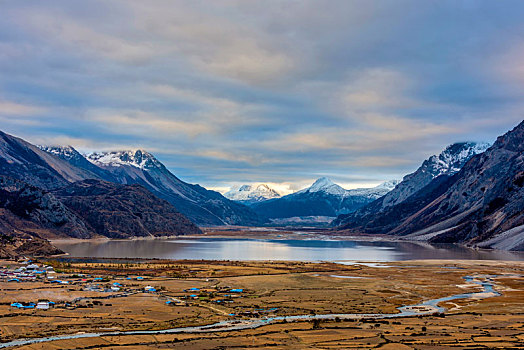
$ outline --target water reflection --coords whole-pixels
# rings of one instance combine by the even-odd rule
[[[403,242],[378,242],[319,240],[265,240],[243,239],[213,238],[189,239],[177,239],[165,240],[161,239],[143,240],[124,240],[72,242],[60,242],[55,245],[74,257],[131,258],[203,259],[210,260],[273,260],[324,261],[352,260],[365,261],[392,261],[416,259],[466,259],[509,260],[524,260],[524,254],[513,252],[476,250],[453,245],[434,245]]]

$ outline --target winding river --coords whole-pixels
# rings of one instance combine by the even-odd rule
[[[281,322],[290,322],[316,320],[337,319],[374,319],[395,318],[413,316],[429,315],[446,312],[445,308],[437,305],[443,302],[459,299],[473,298],[481,299],[498,296],[501,294],[494,290],[493,283],[493,278],[498,276],[491,275],[476,277],[468,276],[462,277],[469,283],[474,283],[484,287],[481,292],[458,294],[446,297],[436,299],[432,299],[418,304],[398,307],[399,312],[392,314],[335,314],[305,315],[266,317],[249,319],[239,319],[227,320],[208,325],[200,326],[176,328],[162,330],[140,331],[129,331],[107,332],[85,333],[16,340],[4,343],[0,343],[0,348],[6,348],[10,347],[64,340],[110,336],[143,335],[165,334],[188,333],[198,333],[232,331],[257,328],[269,324]]]

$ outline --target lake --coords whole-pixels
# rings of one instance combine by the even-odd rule
[[[125,258],[193,259],[218,260],[283,260],[306,261],[342,261],[346,260],[383,262],[418,259],[512,260],[524,260],[524,253],[500,251],[479,250],[471,249],[456,245],[434,245],[405,242],[363,241],[307,239],[302,240],[292,239],[246,239],[224,238],[201,238],[185,239],[163,239],[127,240],[54,242],[54,245],[66,252],[72,257]]]

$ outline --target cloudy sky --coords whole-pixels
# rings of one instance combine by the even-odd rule
[[[271,182],[300,187],[323,175],[349,187],[377,184],[383,180],[395,179],[417,168],[423,159],[456,141],[492,141],[524,118],[524,1],[431,1],[427,0],[333,1],[193,1],[37,1],[0,1],[0,129],[35,143],[70,144],[83,151],[145,148],[153,153],[183,180],[216,188],[247,182]]]

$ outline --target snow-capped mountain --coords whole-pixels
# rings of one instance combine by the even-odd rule
[[[103,152],[96,152],[85,155],[89,161],[99,166],[107,166],[116,167],[129,165],[141,169],[158,169],[162,168],[162,164],[151,154],[144,150],[139,149],[137,150]]]
[[[346,196],[347,190],[336,184],[330,179],[326,177],[322,177],[318,179],[309,187],[296,192],[293,194],[312,193],[321,192],[337,196]]]
[[[106,181],[116,182],[111,173],[97,166],[89,161],[79,152],[71,146],[47,146],[39,145],[38,148],[59,158],[66,161],[70,164],[74,166],[85,170],[95,175],[87,178],[95,178],[102,179]]]
[[[401,203],[410,196],[427,185],[435,178],[441,175],[452,175],[458,172],[470,158],[477,154],[484,152],[491,145],[488,143],[463,142],[450,145],[442,152],[438,155],[434,155],[425,160],[419,168],[414,172],[405,176],[400,184],[398,184],[395,189],[388,193],[384,198],[382,202],[382,207],[386,207]]]
[[[382,196],[392,189],[399,181],[392,181],[385,183],[373,188],[364,188],[347,190],[336,184],[328,178],[322,177],[317,180],[309,187],[283,197],[269,200],[262,202],[253,204],[252,207],[259,216],[267,220],[279,218],[306,217],[334,217],[340,214],[352,212],[378,198]]]
[[[282,197],[280,196],[282,195],[275,190],[271,188],[266,184],[257,184],[249,185],[245,184],[237,188],[233,188],[229,191],[223,194],[226,198],[249,205],[250,204],[263,201],[270,199]]]
[[[143,187],[118,185],[103,180],[113,180],[112,174],[96,166],[88,161],[72,147],[38,147],[23,140],[0,131],[0,232],[15,239],[34,239],[38,246],[53,248],[43,237],[62,237],[87,238],[99,235],[114,237],[156,236],[195,233],[202,232],[189,219],[175,209],[173,205],[159,198]]]
[[[354,196],[361,196],[375,199],[380,197],[394,189],[396,185],[401,182],[398,180],[387,181],[375,187],[369,188],[360,188],[347,190],[336,184],[330,179],[326,177],[321,177],[314,182],[311,186],[293,194],[322,192],[328,194],[342,197],[342,198]]]
[[[496,140],[494,144],[485,151],[475,156],[471,155],[482,150],[486,145],[459,144],[450,146],[446,149],[443,157],[430,157],[418,171],[436,168],[438,175],[427,185],[398,204],[385,207],[377,211],[378,200],[354,213],[336,218],[340,229],[364,233],[381,233],[406,236],[410,239],[438,243],[465,243],[481,247],[509,250],[524,250],[524,120],[519,125]],[[446,170],[441,172],[438,168]]]
[[[181,212],[197,223],[204,225],[220,225],[224,224],[239,225],[253,224],[257,223],[257,217],[255,213],[245,206],[229,200],[217,192],[208,190],[198,185],[189,184],[181,180],[174,175],[157,159],[151,154],[143,150],[127,151],[97,152],[86,155],[88,161],[111,174],[114,182],[122,184],[139,184],[145,187],[158,196],[170,202]]]
[[[376,200],[351,213],[342,215],[332,222],[336,226],[343,222],[363,222],[367,220],[372,220],[377,214],[385,211],[389,208],[400,204],[426,187],[434,180],[440,177],[447,176],[451,176],[457,173],[474,155],[482,153],[491,145],[487,143],[461,142],[447,146],[439,155],[434,155],[425,160],[422,164],[416,171],[405,176],[401,182],[397,184],[395,188]]]

